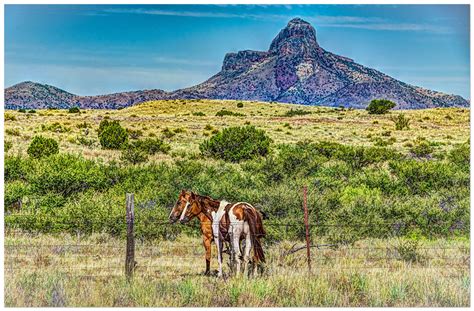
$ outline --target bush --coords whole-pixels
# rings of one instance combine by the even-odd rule
[[[194,117],[195,116],[206,116],[203,112],[197,111],[199,112],[194,112],[192,113]]]
[[[131,140],[132,139],[137,139],[143,135],[143,131],[141,130],[139,130],[127,129],[127,132]]]
[[[28,155],[33,158],[40,158],[49,156],[53,154],[57,154],[59,151],[58,143],[54,139],[41,136],[35,136],[29,146],[27,150]]]
[[[241,102],[238,102],[237,104],[237,108],[243,108],[244,106],[245,105]]]
[[[382,99],[375,99],[371,101],[366,109],[369,113],[370,114],[383,114],[387,113],[390,109],[394,108],[397,105],[393,102],[388,100]]]
[[[31,109],[27,112],[29,113],[33,113],[31,114],[36,113],[36,110],[32,109]]]
[[[7,211],[11,205],[21,202],[22,198],[26,195],[28,194],[29,190],[28,185],[21,181],[13,181],[5,184],[4,208],[6,212]]]
[[[4,121],[16,121],[16,117],[12,114],[8,113],[5,112],[4,115]]]
[[[451,162],[463,167],[469,169],[470,159],[470,147],[469,143],[464,143],[458,145],[450,151],[448,157]]]
[[[64,133],[72,131],[70,130],[72,129],[68,127],[59,123],[60,122],[55,122],[53,123],[48,125],[44,124],[41,125],[41,130],[44,131],[49,131],[57,133]]]
[[[133,147],[135,147],[141,150],[147,154],[151,155],[155,154],[159,152],[165,153],[165,154],[169,152],[170,148],[170,146],[161,140],[159,139],[145,138],[147,139],[139,140],[137,141],[132,143]]]
[[[200,150],[203,155],[232,162],[237,162],[267,155],[269,153],[272,140],[266,135],[265,131],[257,129],[253,126],[247,126],[243,127],[233,127],[227,128],[222,131],[214,135],[209,139],[200,144]]]
[[[422,261],[425,257],[419,253],[419,247],[420,249],[419,241],[415,239],[397,239],[396,244],[394,247],[395,250],[398,254],[401,260],[412,263]]]
[[[26,109],[22,108],[21,108],[17,111],[21,113],[26,113]]]
[[[222,117],[223,116],[246,116],[243,114],[234,112],[226,110],[222,110],[218,112],[217,111],[216,116]]]
[[[128,141],[128,135],[126,129],[123,128],[118,121],[113,121],[109,122],[108,120],[102,120],[99,126],[99,139],[101,146],[105,149],[119,149],[123,147]]]
[[[391,119],[395,124],[395,126],[396,130],[400,130],[409,129],[409,127],[410,119],[406,117],[403,113],[399,114],[398,113],[397,117],[392,117]]]
[[[72,107],[68,109],[68,113],[80,113],[80,109],[77,107]]]
[[[27,177],[33,189],[37,192],[42,194],[52,192],[66,196],[70,195],[77,192],[82,192],[88,189],[92,189],[100,191],[104,191],[112,184],[112,180],[107,175],[107,170],[103,165],[90,160],[86,160],[78,156],[67,154],[58,154],[47,159],[43,159],[35,165],[33,169],[29,171]]]
[[[419,141],[414,145],[414,146],[410,148],[410,152],[414,154],[415,156],[420,157],[426,157],[430,155],[434,150],[434,149],[427,141],[423,140]]]
[[[149,159],[147,155],[141,148],[131,145],[128,146],[128,147],[123,150],[122,149],[121,160],[123,161],[132,164],[136,164],[140,163],[145,162]]]
[[[94,145],[95,141],[94,139],[88,139],[87,137],[83,136],[77,136],[76,140],[78,144],[89,147],[92,147]]]
[[[299,116],[311,114],[311,112],[309,111],[304,110],[300,109],[291,109],[282,115],[284,116],[282,117],[288,117]]]
[[[22,180],[26,179],[26,174],[31,168],[31,162],[28,158],[24,158],[20,156],[6,156],[4,163],[4,170],[5,174],[4,176],[5,182],[16,180]]]
[[[6,153],[13,147],[13,143],[10,141],[4,141],[4,152]]]

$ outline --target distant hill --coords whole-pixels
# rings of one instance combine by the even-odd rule
[[[315,29],[306,21],[297,18],[290,21],[273,40],[268,51],[240,51],[236,53],[228,53],[225,57],[221,71],[201,84],[169,93],[161,90],[150,90],[120,93],[98,96],[78,96],[51,86],[28,82],[17,84],[5,90],[5,107],[10,109],[55,107],[62,108],[77,106],[84,108],[119,108],[150,100],[167,99],[187,99],[194,98],[272,101],[310,105],[341,106],[359,108],[365,108],[370,100],[380,98],[396,101],[398,109],[410,109],[457,106],[468,107],[470,103],[460,96],[447,94],[426,89],[408,84],[395,79],[381,72],[356,63],[352,59],[334,54],[321,48],[317,41]]]
[[[28,81],[20,83],[5,89],[5,109],[33,108],[39,109],[46,108],[67,108],[75,106],[83,108],[102,109],[114,109],[126,107],[142,102],[161,99],[165,97],[167,93],[161,90],[147,90],[126,92],[94,96],[80,96],[69,93],[53,86],[36,83]]]

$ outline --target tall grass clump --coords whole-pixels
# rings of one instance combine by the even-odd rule
[[[407,129],[408,131],[409,127],[410,119],[405,116],[405,114],[401,113],[402,114],[398,114],[397,117],[393,117],[390,119],[394,122],[396,130],[402,130]]]

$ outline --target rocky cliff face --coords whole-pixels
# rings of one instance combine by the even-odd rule
[[[446,94],[421,88],[404,83],[373,69],[360,65],[349,58],[337,55],[325,50],[318,44],[315,29],[306,21],[297,18],[290,21],[273,40],[268,51],[242,51],[226,54],[221,71],[201,84],[169,93],[160,90],[138,91],[99,96],[91,96],[83,97],[74,95],[50,86],[25,84],[19,84],[5,90],[5,108],[33,107],[42,108],[49,106],[66,107],[74,105],[91,108],[118,108],[132,105],[143,101],[161,99],[189,99],[194,98],[272,101],[312,105],[339,106],[363,108],[373,99],[383,98],[397,102],[397,109],[410,109],[455,106],[469,106],[469,102],[459,96]]]

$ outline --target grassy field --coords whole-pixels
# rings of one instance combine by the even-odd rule
[[[5,143],[11,146],[5,153],[5,302],[7,306],[350,306],[470,306],[469,186],[469,134],[469,110],[457,108],[393,111],[385,115],[369,115],[366,111],[270,103],[208,100],[152,101],[121,110],[85,110],[71,114],[67,110],[5,111]],[[228,277],[224,279],[203,276],[204,258],[197,225],[155,226],[164,221],[182,188],[220,199],[250,202],[268,214],[265,243],[267,261],[265,273],[259,278]],[[235,163],[200,155],[199,144],[224,128],[249,124],[263,130],[272,138],[271,151],[267,156]],[[148,137],[163,139],[172,149],[151,155],[145,163],[134,165],[121,161],[122,151],[101,149],[97,133],[99,123],[106,117],[118,121],[141,140]],[[137,269],[134,281],[128,285],[123,276],[125,249],[124,196],[131,191],[136,194]],[[289,223],[302,223],[301,188],[309,185],[310,224],[318,224],[311,237],[314,243],[340,244],[338,248],[312,249],[313,273],[308,275],[304,251],[284,255],[293,245],[302,246],[303,227],[284,227]],[[54,138],[59,144],[59,154],[39,159],[28,157],[27,148],[36,134]],[[421,141],[427,142],[432,149],[428,156],[417,157],[410,149]],[[300,141],[341,143],[339,153],[324,155],[332,145],[295,144]],[[409,129],[396,130],[393,118],[401,114],[410,119]],[[401,152],[403,157],[385,158],[376,152]],[[220,111],[230,111],[238,115],[217,117]],[[346,153],[340,151],[347,146],[359,147]],[[270,227],[270,222],[282,225]]]
[[[161,154],[151,157],[152,161],[170,160],[175,156],[183,156],[198,152],[198,144],[215,131],[226,127],[250,124],[265,130],[276,143],[293,143],[304,140],[318,141],[325,140],[351,145],[373,146],[377,140],[387,143],[398,150],[408,151],[417,138],[422,137],[435,144],[438,151],[448,150],[457,143],[466,142],[469,138],[469,110],[453,108],[403,111],[394,111],[386,115],[369,115],[365,110],[355,110],[326,108],[274,103],[252,102],[243,102],[243,108],[237,108],[238,101],[198,100],[177,100],[148,102],[121,110],[83,110],[81,114],[75,114],[62,110],[40,110],[35,113],[21,113],[8,110],[5,125],[5,140],[14,143],[9,154],[25,154],[29,143],[34,135],[39,134],[56,138],[60,143],[60,152],[82,153],[86,158],[110,160],[119,158],[121,152],[100,149],[96,131],[101,120],[107,116],[114,120],[119,120],[125,128],[143,131],[143,137],[154,137],[163,138],[172,145],[170,156]],[[391,118],[400,113],[404,113],[410,120],[410,129],[397,131]],[[224,109],[245,115],[243,116],[231,116],[215,117],[216,113]],[[300,109],[311,113],[289,117],[284,114],[293,109]],[[80,136],[91,140],[92,146],[84,145],[77,141]],[[86,130],[77,126],[85,122],[92,127]]]
[[[183,236],[174,241],[150,241],[136,245],[137,268],[133,282],[127,283],[123,275],[125,241],[99,234],[83,237],[18,234],[7,235],[5,242],[5,306],[219,306],[251,306],[255,307],[288,306],[425,306],[433,307],[450,306],[469,306],[470,288],[469,257],[469,240],[442,240],[422,242],[418,250],[419,260],[412,262],[402,259],[398,240],[364,240],[349,248],[313,250],[313,274],[307,272],[304,251],[284,256],[294,243],[285,241],[267,247],[267,265],[263,276],[256,278],[235,277],[222,279],[212,276],[203,276],[203,251],[200,240]],[[213,270],[217,267],[215,258],[212,264]]]

